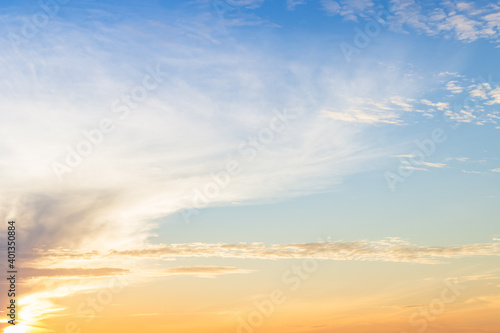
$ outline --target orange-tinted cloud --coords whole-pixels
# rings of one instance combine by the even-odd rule
[[[146,247],[129,250],[113,250],[106,252],[92,253],[94,259],[125,257],[130,258],[160,258],[164,259],[184,257],[214,257],[268,259],[303,258],[314,258],[326,260],[384,261],[389,262],[412,262],[426,264],[442,263],[443,259],[460,258],[478,256],[500,256],[500,242],[496,239],[489,243],[480,243],[450,246],[420,246],[398,238],[388,238],[378,241],[367,241],[367,240],[347,242],[342,241],[267,245],[260,243],[239,243],[235,244],[219,243],[195,243],[150,245]],[[82,259],[90,257],[88,253],[56,249],[58,250],[39,251],[40,257],[46,260]]]

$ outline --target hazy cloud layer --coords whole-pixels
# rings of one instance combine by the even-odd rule
[[[443,263],[446,259],[476,256],[500,256],[500,244],[497,239],[490,243],[482,243],[452,246],[424,246],[413,244],[398,238],[389,238],[380,241],[326,242],[268,245],[257,243],[239,243],[235,244],[217,243],[160,244],[132,250],[117,250],[92,254],[92,259],[115,258],[145,258],[168,259],[188,257],[207,257],[268,259],[272,260],[292,258],[314,258],[326,260],[388,261],[393,262],[411,262],[429,264]],[[68,260],[77,260],[91,257],[86,253],[69,251],[62,251],[58,250],[38,251],[42,263],[52,262],[56,264]]]
[[[249,273],[253,271],[249,270],[246,270],[235,267],[215,266],[190,266],[186,267],[180,267],[170,268],[165,270],[160,273],[163,274],[170,275],[172,274],[177,275],[175,274],[186,275],[192,275],[204,277],[212,277],[215,275],[240,273]]]

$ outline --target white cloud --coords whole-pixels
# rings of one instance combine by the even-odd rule
[[[337,1],[329,0],[321,0],[321,4],[324,11],[329,15],[340,15],[347,19],[356,21],[359,17],[363,17],[367,15],[367,11],[371,11],[374,7],[374,3],[370,0],[341,0]]]
[[[434,103],[428,100],[424,99],[422,99],[421,102],[422,103],[429,106],[433,106],[437,108],[438,110],[443,111],[447,109],[449,109],[450,106],[449,103],[441,102]]]
[[[466,41],[470,42],[474,41],[479,38],[485,37],[479,27],[480,23],[467,17],[463,15],[449,15],[444,22],[438,25],[438,30],[445,31],[454,31],[457,39]]]
[[[428,169],[424,168],[425,167],[439,168],[443,168],[446,167],[446,163],[436,163],[421,161],[415,161],[415,160],[411,162],[408,160],[401,160],[402,165],[401,168],[409,170],[424,171],[428,171]],[[405,158],[412,159],[417,157],[416,155],[408,154],[404,154],[402,155],[398,155],[392,156],[390,157]],[[424,166],[422,167],[418,167],[420,166]],[[413,164],[415,165],[410,165]]]
[[[449,81],[446,85],[446,89],[455,94],[457,94],[461,93],[464,89],[464,88],[458,85],[458,81]]]
[[[0,94],[5,108],[10,110],[0,125],[2,136],[0,171],[4,180],[1,191],[2,197],[0,217],[5,220],[15,216],[22,221],[26,232],[25,241],[33,245],[70,246],[78,248],[106,248],[144,244],[157,226],[153,220],[193,207],[194,191],[214,181],[211,174],[225,169],[228,160],[237,159],[244,171],[206,205],[216,206],[260,202],[324,191],[341,181],[342,177],[371,167],[367,161],[383,154],[384,147],[375,153],[372,141],[364,138],[363,129],[344,122],[326,121],[318,111],[328,105],[336,105],[340,95],[352,100],[360,90],[346,83],[345,77],[353,75],[347,70],[340,70],[334,61],[330,67],[322,67],[322,76],[308,63],[292,62],[259,47],[247,47],[250,51],[240,52],[238,48],[223,48],[213,43],[213,38],[200,39],[202,29],[195,24],[187,32],[173,22],[175,28],[152,24],[153,29],[168,32],[172,42],[143,41],[151,25],[136,27],[123,42],[122,27],[109,26],[98,39],[77,23],[54,21],[41,36],[30,41],[21,57],[12,50],[8,41],[0,39],[1,56],[12,65],[0,67]],[[71,173],[64,174],[61,184],[50,166],[54,160],[65,164],[68,146],[73,150],[81,141],[88,141],[83,133],[95,129],[103,118],[113,119],[115,127]],[[149,68],[158,65],[163,76],[161,84],[123,118],[110,106],[142,82]],[[285,108],[296,117],[279,133],[275,132],[271,143],[242,155],[237,147],[270,126],[270,120]],[[398,121],[398,116],[373,118],[368,107],[377,108],[378,101],[363,104],[356,119],[367,122]],[[364,71],[352,80],[381,82],[377,71]],[[403,97],[410,86],[400,85]],[[258,154],[254,161],[248,162],[253,153]],[[383,102],[378,108],[386,112]]]
[[[339,13],[341,8],[337,1],[331,0],[322,0],[321,3],[322,6],[325,11],[330,15],[334,15]]]
[[[453,160],[461,162],[465,162],[469,160],[469,158],[467,157],[459,157],[455,158],[446,158],[445,161],[449,161]]]
[[[496,104],[500,104],[500,87],[498,87],[494,89],[490,91],[489,90],[489,95],[492,99],[486,102],[485,104],[490,105]]]
[[[294,10],[296,6],[301,5],[307,4],[307,0],[287,0],[287,9],[290,10]]]
[[[401,168],[405,170],[409,170],[422,171],[429,171],[429,170],[425,168],[419,167],[408,165],[402,165]]]
[[[409,98],[404,98],[400,96],[392,96],[385,100],[377,100],[369,98],[354,98],[348,99],[345,108],[339,111],[322,110],[322,116],[333,119],[348,122],[374,124],[402,124],[405,122],[402,118],[404,114],[400,111],[412,111],[414,110],[412,105],[407,102],[414,101]]]
[[[456,5],[450,2],[441,2],[442,8],[425,8],[417,2],[412,0],[403,2],[393,2],[391,10],[395,14],[389,23],[392,29],[403,32],[407,31],[408,27],[430,35],[436,35],[443,34],[447,37],[452,37],[465,42],[472,42],[479,39],[487,39],[495,42],[499,42],[499,37],[495,30],[499,23],[498,6],[492,3],[480,5],[476,3],[457,3]]]
[[[458,11],[466,11],[472,9],[472,5],[473,6],[471,3],[463,2],[458,2],[456,6]]]
[[[438,168],[442,168],[446,167],[446,164],[442,163],[435,163],[427,162],[421,161],[423,162],[417,162],[417,164],[422,165],[429,167]]]
[[[322,113],[323,117],[346,122],[364,123],[371,124],[383,123],[388,124],[397,124],[401,122],[398,115],[392,112],[384,112],[377,110],[350,109],[342,112],[328,111],[323,109]]]
[[[478,118],[477,117],[476,115],[475,115],[473,110],[463,109],[458,112],[454,112],[450,110],[446,111],[445,114],[450,119],[458,122],[467,123],[471,123]]]
[[[484,172],[475,171],[465,170],[460,170],[464,173],[471,174],[483,174]]]
[[[478,84],[472,85],[468,87],[470,96],[474,97],[478,97],[482,99],[487,99],[487,93],[490,89],[491,91],[491,86],[487,83],[480,83],[482,84]]]
[[[390,157],[403,158],[415,158],[416,156],[417,155],[409,154],[403,154],[399,155],[393,155]]]
[[[449,76],[456,77],[460,77],[463,75],[461,75],[457,72],[451,72],[445,71],[447,72],[441,72],[437,75],[440,76]]]
[[[401,110],[406,111],[413,111],[413,105],[412,105],[407,102],[412,101],[414,100],[410,99],[406,99],[406,100],[400,96],[395,96],[390,99],[390,102],[400,108]]]
[[[483,20],[485,20],[486,21],[488,26],[491,30],[492,31],[496,30],[498,31],[499,26],[500,28],[500,12],[495,12],[497,13],[486,14],[488,15],[483,16]],[[498,6],[496,8],[498,11]]]

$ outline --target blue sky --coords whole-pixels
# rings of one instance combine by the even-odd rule
[[[226,221],[245,219],[249,210],[259,212],[278,205],[286,212],[297,206],[309,207],[310,222],[303,225],[298,218],[284,238],[298,240],[311,224],[330,233],[345,228],[345,238],[356,237],[357,228],[348,228],[336,214],[367,230],[366,237],[376,237],[388,230],[420,234],[405,222],[401,228],[394,225],[395,216],[421,204],[438,202],[451,204],[459,199],[492,208],[498,197],[495,185],[500,164],[496,142],[499,98],[498,81],[498,6],[490,2],[432,4],[364,1],[341,2],[327,1],[311,2],[249,1],[152,2],[146,6],[138,2],[115,3],[67,2],[32,36],[23,36],[23,24],[46,12],[42,6],[3,4],[7,37],[2,43],[7,51],[3,57],[11,66],[4,68],[4,92],[16,96],[32,95],[42,105],[38,118],[48,114],[59,123],[44,143],[45,157],[37,161],[42,174],[64,159],[65,147],[77,145],[82,136],[71,134],[95,127],[103,117],[114,116],[111,104],[141,79],[147,69],[160,66],[164,79],[143,103],[125,115],[102,145],[74,171],[63,174],[62,191],[69,182],[76,186],[92,175],[94,167],[116,168],[117,172],[102,185],[120,192],[120,179],[133,170],[141,170],[134,181],[153,179],[169,184],[183,177],[190,180],[178,190],[158,190],[154,200],[171,203],[155,205],[154,221],[174,219],[191,206],[193,189],[204,186],[207,175],[218,170],[231,157],[241,161],[244,171],[194,218],[198,226],[220,213]],[[295,118],[285,132],[277,134],[250,163],[237,147],[264,128],[277,110],[293,110]],[[418,147],[415,142],[429,139],[434,128],[442,130],[447,139],[419,163],[407,160]],[[427,208],[421,227],[433,228],[440,223]],[[398,176],[402,167],[408,173],[391,188],[386,175]],[[26,108],[11,120],[14,125],[34,112]],[[46,131],[53,121],[45,117],[37,130]],[[372,17],[381,11],[389,15],[385,23]],[[137,167],[123,168],[122,160],[136,160]],[[152,119],[165,119],[165,127],[149,125]],[[347,45],[358,50],[346,56],[341,49]],[[351,215],[357,205],[365,207],[356,219]],[[491,233],[491,222],[484,221],[486,240]],[[194,170],[190,165],[199,158],[205,166]],[[169,233],[170,223],[162,227],[169,241],[175,241]],[[273,221],[279,224],[288,219],[286,213]],[[162,154],[173,149],[179,150],[165,159]],[[465,225],[476,238],[481,232]],[[371,30],[368,42],[359,35]],[[13,43],[14,34],[22,39],[20,44]],[[31,78],[38,84],[22,85]],[[72,107],[52,107],[53,103]],[[396,213],[387,216],[388,207]],[[171,173],[157,173],[170,168]],[[26,74],[13,74],[16,69]],[[63,93],[52,97],[54,91]]]
[[[155,269],[180,264],[219,265],[230,262],[241,275],[257,270],[261,280],[286,268],[286,263],[269,264],[284,243],[300,253],[304,242],[318,246],[323,239],[343,246],[367,249],[361,258],[333,251],[322,259],[335,261],[326,271],[355,262],[344,280],[381,262],[409,278],[400,263],[436,264],[418,274],[423,279],[433,271],[439,277],[469,268],[477,256],[481,272],[498,257],[498,202],[500,198],[500,65],[500,1],[391,1],[275,0],[111,1],[53,1],[2,2],[0,6],[0,96],[2,100],[0,130],[0,172],[2,180],[0,216],[21,219],[24,240],[42,252],[25,251],[33,269],[51,260],[55,270],[75,264],[48,258],[51,251],[109,251],[117,256],[131,256],[119,262],[132,271],[139,266],[157,277]],[[111,265],[110,259],[100,254],[91,260],[94,265]],[[141,250],[158,254],[158,258],[140,258]],[[170,253],[170,246],[194,257]],[[400,246],[415,256],[392,250]],[[454,262],[442,269],[440,260]],[[215,250],[223,242],[229,250]],[[234,244],[243,242],[241,254]]]
[[[118,193],[130,193],[119,184],[129,172],[136,172],[131,183],[152,180],[169,185],[169,189],[154,188],[152,221],[171,220],[190,207],[194,189],[205,186],[208,174],[219,171],[231,157],[242,163],[243,172],[194,218],[200,226],[214,214],[226,214],[224,220],[245,218],[249,210],[263,211],[280,204],[285,212],[298,205],[311,205],[310,217],[321,231],[333,232],[329,221],[341,219],[330,215],[338,202],[340,216],[362,205],[357,223],[351,215],[350,222],[381,227],[365,236],[372,237],[387,229],[419,234],[413,227],[394,227],[394,216],[383,219],[387,205],[397,214],[425,202],[454,203],[457,199],[492,208],[497,199],[498,151],[496,143],[500,100],[498,59],[498,5],[490,2],[461,3],[443,2],[440,7],[427,3],[354,1],[287,2],[283,1],[240,1],[152,2],[146,6],[138,2],[114,3],[70,2],[63,4],[28,39],[23,33],[26,23],[46,15],[42,5],[4,3],[4,26],[8,32],[2,43],[9,66],[3,68],[3,94],[10,94],[6,105],[21,109],[4,124],[14,127],[31,116],[40,123],[27,124],[32,133],[49,131],[47,140],[39,141],[35,134],[11,135],[12,140],[27,142],[25,148],[39,151],[36,174],[52,173],[45,186],[56,180],[63,192],[69,184],[81,190],[80,182],[94,179],[85,186],[111,188]],[[75,148],[83,136],[74,133],[90,130],[107,116],[117,119],[115,129],[76,170],[57,175],[54,164],[63,162],[67,147]],[[289,127],[272,138],[250,163],[237,147],[267,126],[278,110],[286,110],[293,114]],[[162,83],[149,94],[145,102],[123,114],[124,122],[112,105],[126,105],[119,98],[154,67],[162,73]],[[408,160],[418,148],[415,142],[428,140],[436,128],[447,138],[419,162]],[[31,95],[41,108],[35,112],[11,99]],[[284,238],[298,239],[309,226],[298,221]],[[435,227],[438,222],[427,209],[422,226]],[[385,23],[372,17],[381,11],[389,14]],[[93,170],[102,167],[113,172],[95,177]],[[492,232],[490,222],[485,221],[485,239]],[[354,237],[358,229],[346,229],[346,237]],[[386,175],[400,177],[392,187]],[[357,50],[346,56],[344,46]],[[362,213],[372,206],[377,213]],[[479,237],[480,230],[471,231],[470,235]],[[177,189],[180,179],[189,180]],[[162,227],[168,235],[169,222]],[[200,160],[199,169],[191,163]],[[137,163],[124,166],[125,160]],[[286,214],[276,220],[287,220]],[[403,205],[390,205],[403,200]]]

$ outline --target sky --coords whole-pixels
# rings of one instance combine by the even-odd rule
[[[0,3],[0,215],[0,248],[2,276],[7,276],[7,221],[16,220],[16,325],[8,324],[8,279],[0,279],[0,330],[5,333],[163,332],[252,333],[379,333],[498,333],[500,302],[500,231],[498,227],[500,191],[500,1],[327,0],[163,0],[139,1],[21,0]]]

